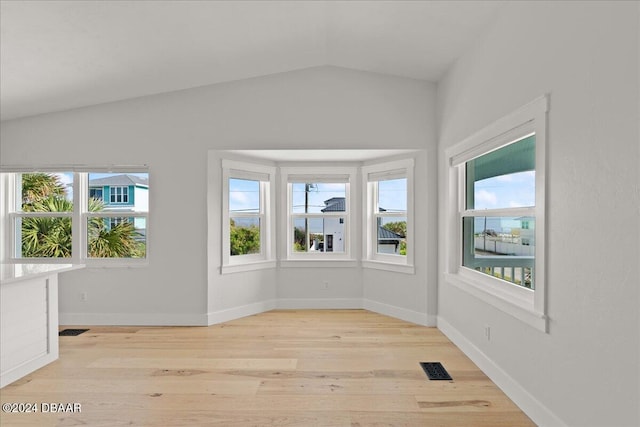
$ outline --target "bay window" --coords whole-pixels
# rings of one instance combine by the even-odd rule
[[[376,268],[409,273],[414,273],[413,202],[413,158],[398,161],[381,163],[363,166],[363,185],[365,189],[363,197],[364,215],[363,245],[364,253],[363,266],[370,268]]]
[[[223,181],[223,230],[222,271],[225,273],[271,267],[275,266],[275,243],[272,237],[275,227],[273,210],[274,200],[273,184],[275,179],[275,169],[269,166],[223,159],[222,163]]]

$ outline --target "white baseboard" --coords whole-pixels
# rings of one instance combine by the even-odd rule
[[[59,313],[59,325],[84,325],[88,326],[92,325],[129,326],[207,326],[207,314],[187,314],[165,313]]]
[[[211,325],[225,322],[248,316],[249,316],[272,310],[276,308],[276,300],[267,300],[259,302],[245,305],[228,309],[221,310],[214,312],[209,312],[207,316],[207,325]]]
[[[363,299],[363,308],[374,312],[410,322],[425,326],[435,327],[437,319],[436,316],[430,316],[425,313],[418,312],[400,307],[395,306],[367,299]]]
[[[437,320],[438,329],[442,332],[485,373],[514,403],[538,425],[548,427],[567,427],[565,423],[532,395],[488,357],[483,352],[443,318],[438,315]]]
[[[327,298],[323,299],[285,298],[268,300],[237,307],[201,314],[149,313],[59,313],[59,325],[82,325],[89,326],[93,325],[128,326],[206,326],[220,323],[276,309],[365,309],[414,323],[426,326],[436,326],[436,317],[399,307],[359,298]]]
[[[276,299],[276,308],[281,309],[363,309],[362,299],[358,298],[315,298],[311,299],[295,298]]]
[[[45,354],[7,371],[0,373],[0,388],[4,387],[9,384],[49,364],[58,359],[58,352]]]

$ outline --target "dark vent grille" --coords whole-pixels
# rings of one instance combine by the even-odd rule
[[[426,374],[430,380],[452,380],[451,376],[448,373],[440,362],[420,362],[420,364]]]
[[[90,329],[65,329],[59,332],[59,336],[77,336],[89,330]]]

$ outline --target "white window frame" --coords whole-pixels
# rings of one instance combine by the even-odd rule
[[[282,202],[281,207],[281,226],[280,267],[354,267],[359,264],[356,255],[356,227],[354,223],[355,213],[357,209],[357,203],[353,203],[352,194],[357,194],[356,188],[358,171],[358,167],[342,166],[323,166],[316,165],[307,167],[280,167],[281,184],[280,191],[285,193],[287,197],[281,197]],[[292,247],[293,237],[293,224],[294,218],[306,217],[310,218],[319,217],[325,218],[336,217],[345,218],[344,247],[344,252],[294,252]],[[320,214],[311,214],[293,213],[291,209],[292,203],[292,186],[293,182],[312,182],[316,183],[333,182],[345,182],[345,212],[328,212]]]
[[[446,187],[448,192],[446,214],[447,227],[445,237],[446,254],[445,277],[448,283],[507,313],[544,333],[548,331],[548,323],[546,303],[545,250],[545,211],[547,116],[549,109],[549,98],[546,94],[491,124],[475,134],[446,150],[446,155],[448,171]],[[511,143],[531,133],[536,135],[535,172],[535,208],[521,208],[520,216],[533,216],[535,220],[535,291],[488,275],[463,266],[462,261],[463,248],[462,217],[470,215],[465,206],[465,180],[464,167],[466,162]],[[483,216],[491,216],[492,212],[498,214],[505,209],[482,211]],[[518,209],[508,209],[510,214],[517,213]]]
[[[363,267],[411,274],[415,273],[414,263],[415,255],[414,220],[414,158],[371,164],[362,167],[362,180],[363,196],[362,200],[363,212],[363,258],[362,263]],[[377,252],[378,235],[377,222],[377,217],[388,217],[393,215],[378,213],[378,183],[383,180],[393,179],[406,178],[407,182],[407,206],[406,217],[407,225],[406,248],[407,252],[406,256],[389,254],[382,254]]]
[[[226,159],[222,159],[222,262],[221,273],[225,274],[269,268],[274,268],[276,264],[276,251],[274,235],[275,229],[275,190],[276,168],[270,166]],[[230,222],[231,216],[229,212],[229,179],[239,179],[260,181],[260,213],[236,214],[232,216],[260,217],[260,253],[254,254],[238,255],[230,256]]]
[[[2,166],[0,169],[4,177],[3,185],[7,194],[2,207],[3,212],[2,233],[8,237],[3,248],[3,261],[15,264],[34,263],[44,263],[48,264],[69,263],[86,265],[88,267],[121,267],[144,266],[148,265],[150,248],[149,239],[149,211],[134,212],[130,211],[116,211],[88,212],[89,191],[88,178],[90,173],[124,172],[149,174],[149,168],[145,166],[80,166],[76,165],[44,166]],[[98,217],[107,218],[124,217],[145,218],[146,230],[145,234],[146,252],[144,258],[96,258],[88,256],[88,229],[86,225],[89,217]],[[27,217],[70,217],[72,221],[72,256],[68,258],[49,258],[45,257],[29,258],[15,256],[21,244],[17,239],[17,219]],[[73,173],[73,202],[74,210],[70,212],[42,213],[21,212],[19,209],[21,194],[15,174],[33,173],[37,172],[48,173]]]

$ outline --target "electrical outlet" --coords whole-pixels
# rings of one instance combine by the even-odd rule
[[[86,302],[87,300],[87,293],[85,292],[81,292],[80,295],[80,299],[82,302]]]
[[[328,289],[329,287],[329,282],[327,281],[323,281],[323,289]]]
[[[485,337],[487,341],[490,341],[491,335],[491,327],[487,325],[485,325],[484,330]]]

